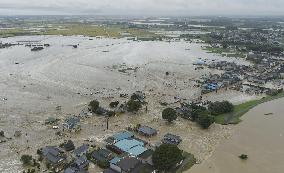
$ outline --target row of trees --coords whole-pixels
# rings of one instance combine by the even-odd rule
[[[190,116],[190,119],[193,121],[197,122],[201,127],[205,129],[209,128],[212,123],[214,123],[214,117],[210,116],[209,113],[205,107],[199,106],[192,104],[194,105],[188,105],[190,108],[191,112],[185,113],[186,116]],[[163,110],[162,114],[162,118],[168,121],[168,122],[172,122],[177,119],[177,115],[176,110],[175,110],[171,108],[167,108]]]
[[[209,104],[208,109],[211,114],[216,116],[217,115],[218,115],[231,112],[235,109],[234,108],[233,104],[227,101],[217,102],[219,101],[212,103]]]
[[[215,120],[214,116],[216,116],[222,114],[231,112],[235,109],[234,108],[233,104],[227,101],[221,101],[223,102],[218,102],[210,103],[208,106],[208,110],[206,107],[194,104],[187,105],[185,104],[182,106],[188,108],[188,111],[184,111],[183,116],[183,117],[191,120],[198,123],[202,128],[206,129],[210,127],[214,122]],[[168,121],[168,122],[172,122],[177,119],[177,114],[175,109],[169,108],[167,108],[163,110],[162,114],[162,118]]]

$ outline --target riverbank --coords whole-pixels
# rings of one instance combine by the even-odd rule
[[[258,100],[252,100],[235,106],[233,112],[220,115],[215,117],[215,122],[218,124],[226,125],[229,124],[237,124],[242,121],[241,120],[240,118],[250,110],[260,104],[267,102],[284,97],[284,92],[282,92],[274,96],[268,96]]]
[[[284,98],[278,99],[263,103],[248,111],[242,118],[243,122],[237,125],[230,139],[223,141],[216,149],[211,157],[199,165],[195,165],[190,171],[192,173],[236,173],[240,172],[249,173],[265,173],[269,172],[278,173],[282,173],[284,169],[283,161],[284,159],[284,152],[283,148],[284,142],[284,128],[283,126],[284,118],[283,114],[284,110],[283,103],[284,105]],[[248,154],[248,160],[244,161],[237,157],[242,154]]]

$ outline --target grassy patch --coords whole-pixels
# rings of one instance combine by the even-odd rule
[[[110,28],[102,26],[92,25],[79,25],[75,24],[73,25],[65,25],[59,29],[57,28],[53,28],[49,29],[45,32],[44,32],[40,34],[51,35],[62,35],[67,36],[76,35],[93,36],[93,37],[97,36],[116,37],[120,37],[120,34],[118,29],[114,28]]]
[[[21,29],[0,29],[0,37],[10,37],[24,35],[29,35],[30,33],[29,31],[25,31]]]
[[[231,124],[236,124],[240,122],[241,122],[241,117],[250,110],[260,104],[273,100],[284,97],[284,92],[282,92],[277,95],[273,96],[268,96],[263,98],[259,100],[254,100],[246,102],[239,105],[235,105],[234,107],[234,111],[233,112],[220,115],[216,116],[215,118],[215,122],[218,124],[224,124],[222,125]]]

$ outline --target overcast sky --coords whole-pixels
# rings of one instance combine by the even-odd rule
[[[23,14],[27,15],[34,14],[32,15],[39,14],[39,15],[46,14],[54,15],[57,14],[74,14],[109,15],[164,15],[168,16],[169,15],[284,15],[284,0],[0,0],[0,15],[16,15]]]

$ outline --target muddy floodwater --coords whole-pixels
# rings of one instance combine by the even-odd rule
[[[162,136],[168,132],[180,135],[183,139],[180,148],[194,154],[199,162],[207,159],[215,149],[219,142],[230,136],[232,127],[213,124],[208,131],[201,130],[195,123],[179,119],[172,125],[167,125],[161,117],[161,112],[165,108],[159,104],[166,101],[173,106],[180,106],[174,104],[174,97],[178,97],[187,102],[200,96],[200,88],[195,87],[195,80],[201,76],[221,72],[207,69],[195,70],[193,63],[202,60],[208,62],[220,60],[233,61],[240,64],[249,64],[241,59],[223,57],[207,53],[201,49],[202,44],[183,42],[136,42],[125,39],[91,38],[80,36],[67,37],[59,36],[30,36],[28,37],[17,37],[1,39],[2,42],[15,43],[19,41],[38,41],[51,45],[40,51],[31,51],[29,47],[22,45],[14,46],[0,50],[0,130],[4,130],[6,138],[12,138],[0,144],[1,149],[0,156],[0,172],[15,173],[20,172],[22,168],[19,158],[23,154],[29,154],[36,155],[36,150],[47,145],[58,145],[67,139],[72,139],[77,146],[81,145],[85,139],[94,139],[98,145],[108,136],[131,125],[144,124],[154,127],[159,131],[157,137],[149,139],[149,143],[155,143],[161,140]],[[108,108],[109,102],[118,100],[123,102],[128,99],[120,98],[120,94],[130,94],[139,90],[145,92],[148,105],[148,112],[142,111],[135,115],[131,114],[126,114],[110,119],[110,130],[106,130],[104,117],[94,116],[81,121],[82,129],[80,133],[71,133],[61,137],[54,134],[58,131],[43,124],[48,117],[55,117],[60,119],[60,129],[65,118],[74,115],[78,115],[86,106],[90,100],[96,99],[100,101],[101,106]],[[235,91],[213,93],[205,98],[212,100],[228,100],[238,104],[256,97]],[[15,131],[21,131],[22,135],[14,138]],[[91,168],[90,173],[100,172],[95,168]],[[72,45],[80,45],[74,49]]]
[[[243,121],[236,127],[235,131],[232,135],[231,139],[227,139],[218,146],[212,157],[202,163],[202,164],[194,166],[189,172],[194,173],[245,173],[283,173],[284,169],[284,125],[283,127],[284,119],[284,98],[272,101],[261,105],[248,112],[242,119]],[[248,154],[248,160],[243,161],[237,157],[242,154]]]

